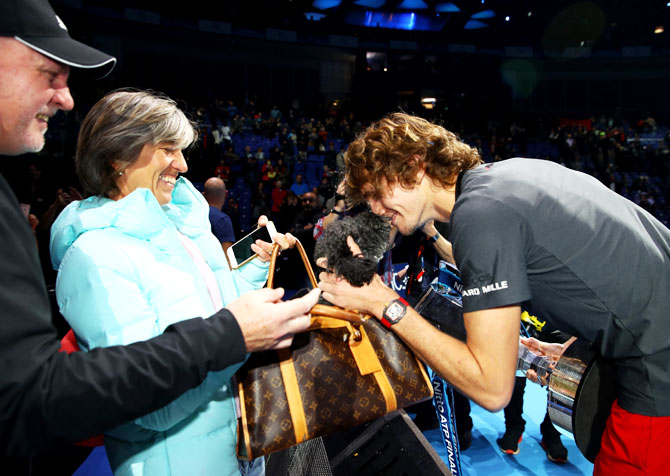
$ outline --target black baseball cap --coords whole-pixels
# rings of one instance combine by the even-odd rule
[[[86,45],[71,38],[64,23],[56,14],[47,0],[0,0],[0,36],[12,37],[36,51],[63,64],[89,71],[97,77],[101,78],[109,74],[116,64],[116,58]]]

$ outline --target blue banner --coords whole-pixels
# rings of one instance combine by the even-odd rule
[[[433,371],[431,379],[434,391],[434,405],[436,409],[440,430],[447,454],[446,461],[452,476],[459,476],[462,474],[460,462],[460,453],[454,411],[453,388]]]

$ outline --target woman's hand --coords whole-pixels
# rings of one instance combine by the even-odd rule
[[[268,242],[261,240],[256,240],[256,242],[251,245],[251,248],[264,263],[270,261],[273,246],[273,242]],[[274,243],[280,244],[280,251],[292,248],[296,245],[297,239],[292,234],[288,233],[284,234],[278,233],[274,236]],[[258,222],[258,227],[266,226],[269,220],[265,215],[260,215]]]

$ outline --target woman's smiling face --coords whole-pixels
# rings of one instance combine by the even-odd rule
[[[165,205],[170,202],[177,177],[181,173],[185,173],[188,169],[185,159],[181,150],[168,143],[162,143],[157,145],[145,144],[138,159],[124,169],[116,182],[121,194],[114,199],[120,199],[131,193],[138,188],[148,188],[156,198],[160,205]]]

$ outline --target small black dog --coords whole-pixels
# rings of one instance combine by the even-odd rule
[[[377,266],[387,248],[391,226],[386,219],[367,210],[352,216],[347,216],[328,225],[316,244],[314,254],[315,260],[325,257],[328,263],[328,269],[349,282],[354,286],[359,287],[370,282],[375,274]],[[362,255],[354,256],[347,243],[347,236],[352,236],[361,251]]]

